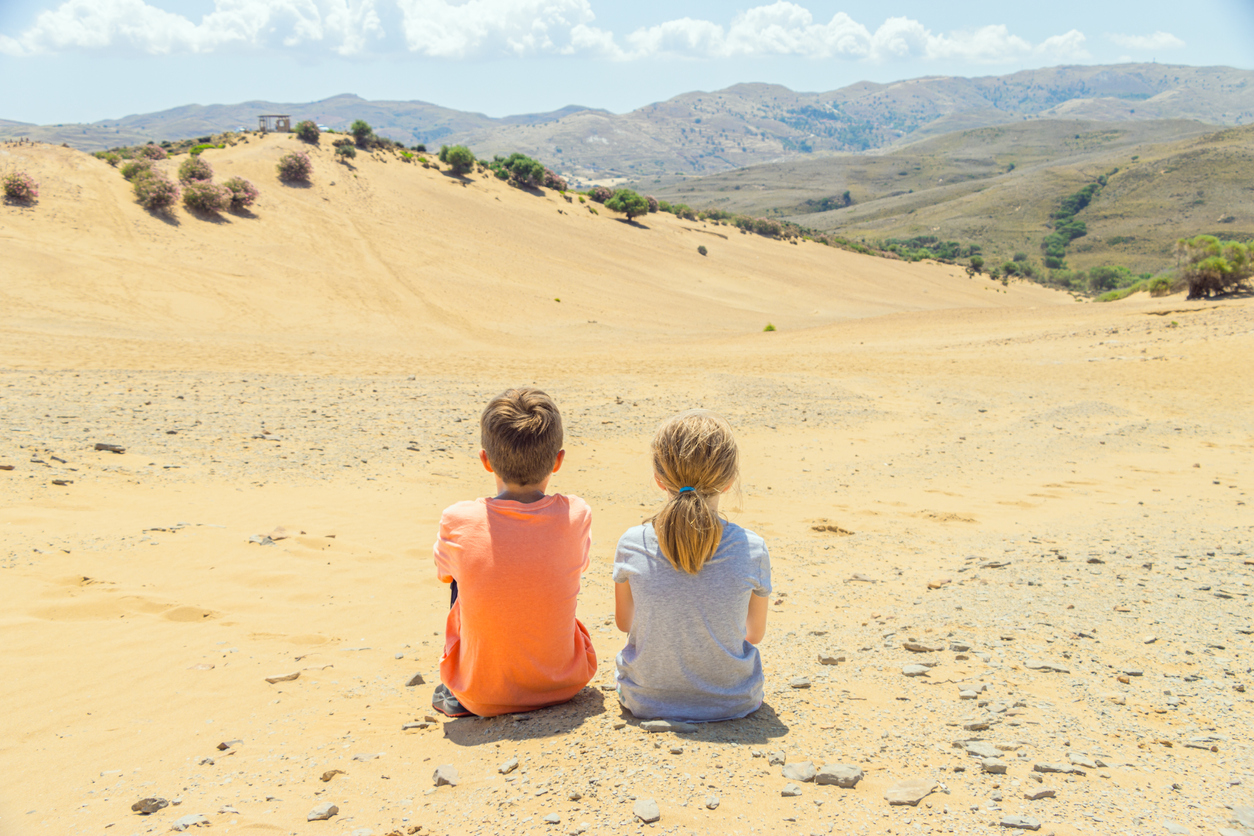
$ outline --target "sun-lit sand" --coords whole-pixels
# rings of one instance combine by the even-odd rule
[[[37,206],[0,205],[0,433],[1,539],[0,834],[166,832],[180,816],[203,814],[217,833],[635,833],[634,800],[655,798],[664,832],[994,833],[1005,816],[1028,816],[1056,835],[1163,832],[1163,821],[1214,833],[1251,801],[1251,607],[1254,555],[1249,477],[1254,448],[1254,301],[1185,302],[1182,296],[1091,305],[1034,285],[967,277],[957,266],[901,263],[652,214],[632,224],[555,193],[529,194],[479,174],[464,180],[387,154],[335,164],[325,135],[310,187],[280,185],[273,165],[297,140],[274,136],[204,153],[220,180],[241,174],[262,189],[253,213],[209,219],[144,212],[115,168],[64,147],[0,145],[0,169],[26,169],[41,182]],[[566,416],[568,459],[553,486],[594,506],[594,553],[579,605],[602,662],[596,679],[572,704],[522,717],[428,722],[448,596],[429,559],[440,509],[492,488],[477,462],[477,413],[492,394],[516,383],[540,384]],[[644,450],[655,423],[698,404],[724,413],[736,429],[745,461],[740,490],[724,510],[768,539],[776,580],[766,641],[767,702],[754,718],[682,734],[645,734],[613,699],[612,553],[617,536],[657,507]],[[866,777],[852,790],[803,782],[796,798],[770,752],[791,763],[859,765]],[[918,806],[889,806],[884,790],[909,777],[936,787]],[[989,774],[956,740],[1001,745],[1006,774]],[[130,810],[145,796],[173,802],[149,817]],[[460,783],[436,789],[431,773],[453,764]],[[323,801],[340,808],[328,822],[305,821]],[[1034,772],[1035,764],[1068,764],[1083,775]]]

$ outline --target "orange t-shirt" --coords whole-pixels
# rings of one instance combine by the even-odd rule
[[[596,657],[589,634],[575,616],[581,575],[589,566],[591,511],[583,499],[555,494],[532,503],[493,499],[459,502],[444,510],[434,554],[439,580],[458,583],[458,596],[447,617],[445,645],[440,667],[442,681],[467,709],[483,717],[525,711],[570,700],[596,674]]]

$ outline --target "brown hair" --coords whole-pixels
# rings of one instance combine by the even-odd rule
[[[698,573],[706,560],[714,554],[721,540],[722,528],[718,517],[709,507],[705,498],[726,491],[738,477],[738,451],[729,424],[719,416],[705,410],[690,410],[666,420],[658,427],[652,442],[652,463],[656,478],[671,494],[653,522],[662,553],[673,566],[690,574]]]
[[[480,421],[482,446],[495,473],[507,484],[532,485],[542,481],[551,474],[563,441],[563,431],[560,413],[552,399],[544,392],[530,387],[508,389],[491,400],[482,413]]]

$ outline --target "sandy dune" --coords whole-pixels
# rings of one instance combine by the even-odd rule
[[[1082,304],[1040,287],[968,278],[954,267],[892,262],[652,215],[635,227],[554,194],[530,195],[477,175],[466,182],[391,156],[340,166],[319,149],[310,188],[280,186],[272,167],[295,140],[276,136],[205,154],[221,179],[241,173],[263,190],[252,216],[155,218],[138,207],[115,169],[64,148],[0,145],[0,168],[28,169],[42,184],[37,207],[0,206],[0,467],[2,668],[0,834],[165,832],[182,816],[203,814],[217,833],[636,833],[635,800],[656,799],[662,832],[995,833],[1006,816],[1029,817],[1053,834],[1214,833],[1253,801],[1250,691],[1254,553],[1249,476],[1254,453],[1254,302],[1135,298],[1108,305]],[[579,604],[602,663],[594,684],[569,705],[524,717],[427,722],[447,596],[430,569],[430,545],[441,508],[491,487],[476,463],[478,409],[497,390],[520,381],[541,383],[564,407],[569,458],[554,487],[587,498],[595,512],[593,564]],[[683,733],[646,734],[606,691],[621,638],[613,629],[609,569],[616,537],[653,509],[644,445],[658,419],[694,404],[721,410],[739,431],[744,482],[728,513],[769,540],[776,584],[766,642],[767,704],[752,719]],[[852,790],[786,778],[771,753],[790,764],[856,764],[866,775]],[[908,777],[935,787],[917,806],[889,806],[884,791]],[[1000,751],[1005,774],[992,774],[961,744],[975,739]],[[177,802],[146,817],[130,807],[148,796]],[[431,773],[453,764],[460,783],[436,789]],[[305,821],[323,801],[340,808],[328,822]],[[1084,774],[1035,771],[1062,764]]]

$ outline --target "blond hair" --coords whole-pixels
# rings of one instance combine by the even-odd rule
[[[653,470],[656,478],[671,495],[653,521],[661,552],[673,566],[690,574],[696,574],[717,549],[721,538],[722,528],[718,515],[708,506],[707,497],[720,494],[734,483],[738,475],[738,450],[729,424],[719,416],[704,410],[690,410],[667,419],[657,429],[651,445]]]
[[[532,485],[541,482],[552,473],[563,442],[563,431],[560,413],[551,398],[544,392],[530,387],[508,389],[491,400],[480,417],[481,444],[495,473],[507,484]]]

